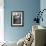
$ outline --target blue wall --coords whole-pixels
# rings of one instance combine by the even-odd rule
[[[4,6],[5,4],[4,11],[4,21],[5,19],[4,24],[4,26],[5,30],[4,28],[5,33],[4,34],[5,36],[5,40],[10,41],[17,41],[21,38],[25,36],[30,30],[31,32],[33,18],[37,16],[36,15],[35,12],[39,11],[40,7],[40,0],[5,0],[4,3],[5,1]],[[24,26],[22,27],[11,27],[11,11],[17,11],[18,10],[23,10],[24,12]]]
[[[45,26],[46,28],[46,10],[43,12],[42,18],[43,16],[43,21],[44,22],[40,21],[40,25]],[[46,4],[46,0],[41,0],[40,3],[40,10],[43,11],[41,10],[46,9]]]

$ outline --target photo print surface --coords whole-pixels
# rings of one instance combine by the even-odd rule
[[[11,15],[12,15],[11,18],[11,22],[12,26],[23,26],[24,20],[24,12],[22,11],[13,11]]]

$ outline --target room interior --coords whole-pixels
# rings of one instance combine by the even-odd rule
[[[46,6],[45,5],[46,5],[46,0],[2,0],[0,1],[0,21],[1,23],[0,24],[1,26],[0,26],[0,29],[1,31],[0,31],[0,46],[46,46],[46,16],[45,15],[46,15],[46,11],[45,12],[43,12],[42,17],[43,17],[43,22],[41,21],[41,18],[40,18],[40,23],[36,23],[36,21],[33,21],[34,18],[37,17],[37,14],[39,11],[42,11],[43,9],[46,9]],[[22,16],[21,19],[24,19],[24,21],[23,20],[20,20],[24,22],[22,24],[24,24],[25,25],[20,27],[21,24],[19,26],[16,27],[16,25],[15,26],[11,26],[11,21],[12,19],[11,19],[11,13],[12,11],[17,11],[19,15],[20,14],[20,16]],[[24,18],[23,18],[23,16],[22,16],[22,12],[20,12],[20,11],[24,11],[24,14],[23,15],[24,15]],[[31,32],[29,33],[29,32]],[[18,11],[19,11],[19,12]],[[14,24],[13,25],[14,25]]]

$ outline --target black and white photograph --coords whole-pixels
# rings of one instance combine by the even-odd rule
[[[11,14],[11,25],[14,26],[23,26],[24,24],[24,11],[13,11]]]

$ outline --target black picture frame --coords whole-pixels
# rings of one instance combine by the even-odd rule
[[[24,11],[11,11],[11,26],[14,27],[20,27],[24,26]]]

